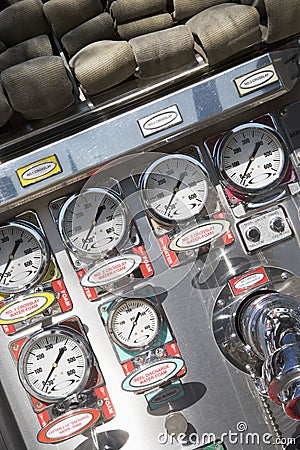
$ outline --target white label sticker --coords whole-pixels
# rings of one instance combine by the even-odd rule
[[[184,361],[179,358],[165,358],[164,360],[155,363],[145,368],[137,370],[133,372],[123,381],[122,386],[124,390],[129,391],[140,391],[157,386],[162,382],[171,378],[177,374],[181,370],[184,365]]]
[[[80,433],[88,428],[99,419],[100,415],[100,411],[92,409],[88,409],[86,410],[80,410],[74,411],[58,418],[59,419],[54,420],[47,425],[39,432],[38,439],[40,442],[47,443],[53,443],[65,440]]]
[[[183,120],[179,111],[177,105],[173,105],[173,106],[157,112],[148,116],[138,120],[138,123],[140,127],[144,137],[146,137],[153,134],[173,126],[182,123]]]
[[[258,87],[270,80],[274,75],[274,71],[270,70],[265,70],[261,72],[253,74],[244,79],[240,85],[241,89],[252,89],[256,87]]]
[[[235,79],[235,83],[240,95],[243,96],[248,94],[256,90],[269,85],[279,80],[274,66],[272,64],[259,69]]]
[[[244,277],[239,280],[234,284],[234,288],[238,290],[242,290],[247,289],[255,285],[265,278],[265,274],[261,273],[254,273]]]
[[[89,287],[102,286],[116,281],[132,273],[141,264],[142,260],[141,256],[137,255],[129,255],[131,256],[117,257],[101,262],[103,263],[98,264],[86,273],[81,280],[81,285],[85,287]]]
[[[228,221],[220,219],[221,220],[212,220],[193,227],[189,229],[182,232],[173,238],[169,245],[169,248],[174,251],[184,251],[192,249],[196,249],[202,245],[210,243],[214,241],[220,237],[224,234],[229,230],[230,224]]]
[[[37,177],[43,176],[49,173],[56,167],[56,163],[49,161],[51,162],[44,162],[37,165],[25,171],[22,176],[26,180],[31,180],[36,178]]]
[[[64,419],[56,423],[51,426],[46,433],[47,438],[52,439],[57,439],[62,437],[66,437],[77,432],[88,425],[91,421],[93,417],[90,413],[84,413],[80,414],[76,414],[76,416],[71,416]]]

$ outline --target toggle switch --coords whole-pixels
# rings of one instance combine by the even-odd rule
[[[273,245],[278,242],[288,238],[293,234],[288,221],[288,217],[284,209],[280,206],[276,207],[273,207],[261,214],[256,214],[238,224],[238,228],[242,236],[246,249],[250,252],[266,246]]]
[[[259,242],[261,237],[261,233],[259,229],[256,227],[250,227],[246,232],[246,236],[249,241],[254,242]]]
[[[272,219],[270,223],[270,228],[275,232],[280,233],[284,232],[285,228],[285,225],[283,220],[281,217],[277,216]]]

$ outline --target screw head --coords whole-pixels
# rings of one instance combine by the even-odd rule
[[[53,311],[51,307],[47,308],[47,309],[43,311],[43,315],[48,317],[49,316],[53,315],[52,314],[52,310]]]
[[[56,409],[60,412],[64,412],[66,409],[66,407],[64,403],[62,402],[63,403],[58,403],[56,407]]]
[[[280,111],[280,115],[281,117],[285,117],[287,115],[287,111],[288,110],[284,109]]]
[[[142,365],[144,361],[143,362],[143,358],[138,356],[139,357],[134,358],[134,362],[138,364],[138,365]]]
[[[160,348],[157,348],[155,351],[155,355],[159,357],[162,357],[164,353],[164,349]]]

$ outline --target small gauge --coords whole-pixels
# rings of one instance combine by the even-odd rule
[[[113,340],[121,346],[127,349],[133,350],[137,350],[145,347],[149,347],[157,338],[161,330],[162,324],[162,319],[159,309],[150,301],[143,298],[127,298],[129,299],[118,301],[110,311],[108,321],[108,328]]]
[[[226,183],[238,192],[247,194],[258,193],[263,190],[270,190],[281,182],[285,175],[288,165],[288,155],[286,147],[280,135],[269,127],[258,124],[245,124],[234,129],[222,139],[216,153],[216,160],[218,168],[222,177]]]
[[[105,254],[115,248],[123,242],[126,235],[127,225],[127,216],[125,207],[117,194],[102,188],[90,188],[85,191],[70,197],[63,206],[60,212],[59,219],[59,230],[66,244],[71,250],[79,255],[88,259],[97,259],[101,255]]]
[[[0,292],[4,294],[8,294],[21,292],[31,287],[43,278],[49,263],[50,256],[48,245],[42,236],[34,226],[20,222],[11,222],[0,228]]]
[[[168,223],[174,223],[191,219],[199,214],[203,209],[207,200],[209,188],[208,187],[208,178],[204,167],[196,160],[189,156],[177,154],[163,157],[152,163],[145,172],[141,184],[143,199],[150,213],[163,222]]]
[[[18,362],[18,371],[21,382],[29,394],[42,401],[48,403],[60,401],[71,395],[82,391],[85,387],[90,376],[92,364],[92,360],[91,351],[85,339],[78,333],[67,328],[57,326],[37,333],[28,339],[21,350]]]

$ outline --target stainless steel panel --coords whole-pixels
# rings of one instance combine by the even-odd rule
[[[297,48],[264,55],[208,78],[188,87],[136,108],[127,113],[120,115],[50,144],[43,146],[32,152],[3,163],[1,167],[4,180],[0,194],[1,210],[5,210],[8,204],[25,203],[30,198],[34,198],[41,189],[52,190],[70,182],[71,177],[79,179],[83,177],[100,163],[145,146],[149,149],[156,145],[163,140],[167,142],[192,128],[196,129],[203,128],[204,124],[211,124],[219,120],[223,120],[233,115],[237,107],[241,113],[250,107],[254,107],[269,99],[279,96],[290,90],[296,82],[297,64],[296,56],[299,50]],[[62,173],[58,174],[51,180],[41,180],[39,184],[26,186],[26,193],[21,185],[16,173],[16,169],[29,165],[51,155],[56,155],[62,167]],[[177,105],[183,121],[173,127],[144,138],[138,124],[139,120],[150,115],[159,113],[173,105]],[[278,81],[254,91],[241,98],[233,80],[271,64],[278,74]],[[84,159],[81,155],[84,148]],[[130,133],[125,132],[130,128]]]
[[[210,433],[220,438],[223,434],[227,450],[246,449],[286,448],[279,442],[282,437],[287,439],[298,435],[298,425],[285,417],[280,407],[272,405],[259,397],[251,377],[229,362],[220,351],[213,330],[212,317],[216,301],[228,278],[262,265],[280,268],[300,276],[299,253],[299,190],[292,187],[285,199],[279,202],[285,209],[293,233],[291,237],[249,254],[245,251],[237,226],[241,219],[232,213],[220,185],[209,155],[204,152],[203,140],[268,112],[273,113],[294,107],[286,106],[300,97],[299,82],[288,94],[283,93],[292,88],[291,76],[282,75],[285,79],[245,98],[240,98],[232,82],[237,77],[273,61],[272,54],[257,59],[216,76],[91,128],[3,164],[1,170],[3,188],[2,193],[1,222],[11,219],[25,210],[31,209],[37,212],[61,271],[74,305],[73,310],[64,314],[63,318],[78,316],[87,328],[87,335],[104,375],[116,412],[115,419],[97,428],[99,449],[178,450],[184,448],[198,449]],[[209,253],[200,256],[193,267],[186,265],[175,268],[168,268],[153,237],[149,222],[143,214],[136,220],[155,270],[155,276],[146,282],[156,288],[167,287],[162,303],[187,367],[187,373],[182,379],[185,396],[174,404],[152,413],[148,409],[144,396],[126,392],[121,387],[124,375],[114,353],[98,312],[100,301],[87,302],[48,208],[51,201],[80,190],[89,171],[114,158],[117,177],[129,175],[118,156],[131,152],[156,150],[172,152],[191,144],[196,144],[203,150],[203,164],[207,164],[221,204],[229,217],[236,240],[231,246],[212,249]],[[15,431],[19,431],[28,450],[39,450],[52,448],[35,440],[40,426],[18,377],[16,368],[8,347],[14,337],[0,333],[1,355],[0,378],[17,426],[0,421],[0,428],[6,445],[13,450],[22,450]],[[14,170],[55,153],[64,169],[61,174],[25,188],[21,186]],[[184,119],[183,123],[145,139],[143,139],[136,120],[161,110],[176,103]],[[190,435],[194,440],[187,446],[165,435],[165,419],[171,411],[181,411],[188,423]],[[52,447],[58,450],[94,449],[89,431]],[[26,336],[38,328],[35,324],[29,329],[18,332],[18,337]],[[130,205],[136,213],[141,210],[141,204],[132,200]],[[247,432],[255,433],[260,442],[246,439]],[[293,296],[298,294],[288,282],[285,287]],[[284,120],[286,134],[291,130],[290,124]],[[62,317],[53,317],[52,324],[58,323]],[[253,213],[248,211],[245,218],[250,218]],[[8,429],[11,437],[5,436]],[[265,211],[263,205],[258,212]]]

